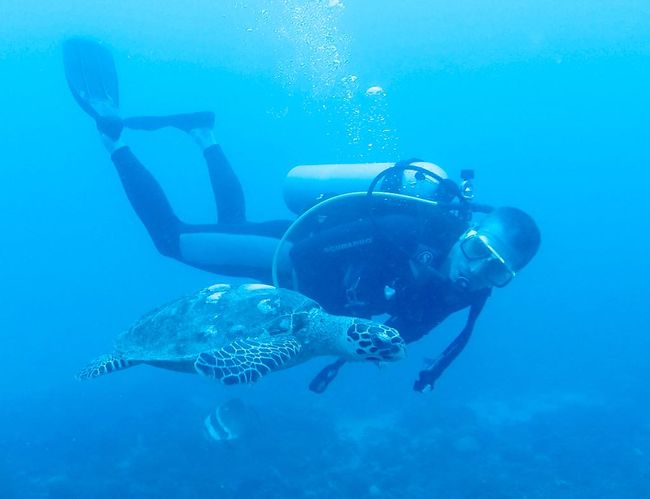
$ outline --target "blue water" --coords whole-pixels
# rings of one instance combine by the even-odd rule
[[[209,497],[254,497],[637,498],[650,496],[649,341],[647,331],[649,136],[650,92],[650,3],[642,1],[490,2],[357,2],[242,0],[175,2],[0,1],[0,110],[0,211],[2,215],[0,337],[0,498]],[[283,176],[295,164],[397,160],[416,156],[437,163],[455,177],[464,168],[476,169],[478,195],[483,202],[517,206],[534,215],[544,234],[540,253],[510,286],[495,291],[468,347],[428,395],[410,390],[423,358],[434,356],[461,327],[464,317],[453,317],[411,348],[407,360],[378,369],[367,365],[347,366],[323,396],[312,395],[305,387],[325,358],[268,377],[253,387],[225,388],[196,377],[143,367],[82,384],[73,374],[93,356],[109,350],[114,335],[154,306],[222,279],[159,256],[131,209],[91,121],[79,109],[67,90],[61,63],[61,42],[71,35],[91,35],[112,47],[120,77],[123,110],[126,115],[212,109],[217,115],[216,135],[241,176],[253,220],[290,216],[280,196]],[[214,221],[214,206],[200,153],[187,137],[172,131],[124,135],[161,183],[180,217],[200,223]],[[203,418],[221,402],[240,397],[260,418],[247,437],[224,445],[208,440],[202,429]],[[372,86],[382,86],[384,94],[365,95]]]

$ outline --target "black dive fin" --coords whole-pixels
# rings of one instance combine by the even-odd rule
[[[65,40],[63,47],[63,56],[66,79],[74,97],[83,110],[96,120],[104,116],[117,114],[119,107],[118,79],[113,58],[109,50],[97,42],[90,39],[76,37]]]
[[[207,111],[160,116],[145,116],[126,118],[123,121],[124,126],[131,129],[151,131],[167,127],[172,127],[187,131],[199,128],[207,128],[211,129],[214,125],[214,113]]]

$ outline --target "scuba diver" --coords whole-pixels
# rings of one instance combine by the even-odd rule
[[[439,166],[415,160],[386,164],[298,166],[289,172],[285,186],[285,201],[298,216],[296,220],[247,221],[243,192],[238,179],[212,132],[214,115],[209,112],[126,118],[120,116],[117,74],[111,53],[102,45],[89,39],[71,38],[63,46],[66,77],[73,96],[84,111],[94,119],[129,200],[160,253],[197,268],[222,275],[253,278],[264,283],[295,289],[317,301],[329,313],[362,317],[387,316],[386,324],[397,329],[408,344],[421,338],[453,313],[468,308],[467,324],[441,354],[421,371],[412,388],[427,392],[468,343],[476,321],[493,287],[505,287],[534,256],[540,244],[540,231],[532,218],[518,208],[481,206],[473,201],[472,171],[464,171],[461,185],[456,184]],[[170,126],[190,135],[203,151],[217,208],[217,224],[191,224],[178,219],[159,184],[121,138],[123,128],[150,131]],[[310,390],[322,394],[345,362],[339,359],[325,367],[310,384]],[[473,219],[481,211],[483,219]]]

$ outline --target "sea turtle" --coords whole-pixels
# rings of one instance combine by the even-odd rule
[[[216,284],[189,296],[177,300],[148,313],[116,338],[114,352],[97,358],[78,373],[79,379],[89,379],[139,364],[144,364],[184,372],[194,372],[219,380],[225,384],[252,383],[270,372],[287,368],[320,355],[333,355],[350,360],[391,361],[403,358],[405,351],[405,342],[396,330],[374,321],[328,314],[314,301],[294,291],[260,284],[250,284],[233,287],[227,284]]]

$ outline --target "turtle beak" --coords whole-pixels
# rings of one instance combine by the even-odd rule
[[[406,343],[396,330],[392,330],[396,333],[390,340],[390,345],[387,345],[386,355],[390,356],[390,360],[399,360],[405,357],[406,353]]]
[[[395,329],[382,325],[381,330],[372,338],[373,345],[376,349],[376,355],[380,357],[381,360],[388,361],[395,361],[404,358],[406,350],[406,345],[404,340]]]
[[[355,319],[353,325],[348,329],[347,336],[354,349],[356,359],[361,360],[380,361],[394,361],[399,360],[405,356],[405,349],[406,345],[403,339],[395,329],[376,322]]]

